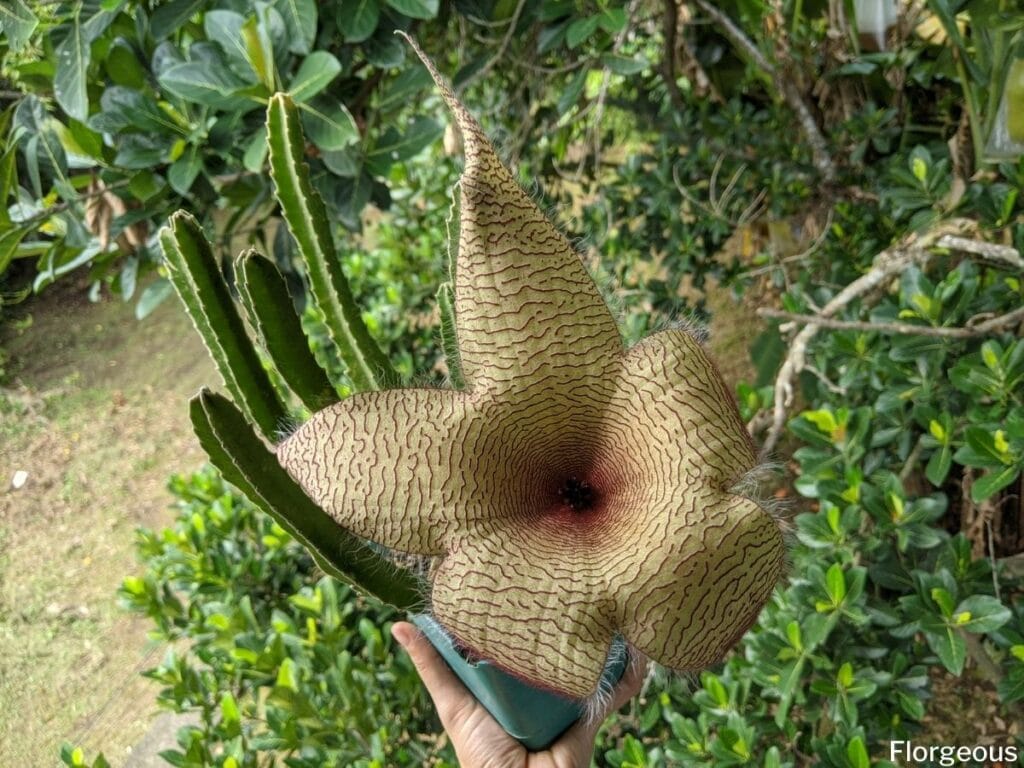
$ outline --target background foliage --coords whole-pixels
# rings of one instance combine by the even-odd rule
[[[704,311],[701,286],[725,282],[743,302],[814,314],[872,266],[877,254],[956,218],[970,238],[1024,250],[1024,164],[1014,152],[1011,107],[1024,110],[1018,76],[1024,15],[1004,1],[905,4],[881,51],[857,34],[850,3],[828,2],[629,3],[388,1],[235,3],[199,0],[44,3],[16,0],[1,12],[0,279],[7,302],[85,269],[93,286],[135,301],[142,317],[166,294],[152,234],[176,207],[197,212],[225,260],[250,243],[271,254],[301,296],[303,281],[265,174],[263,111],[270,93],[286,88],[301,105],[314,178],[335,220],[343,262],[370,328],[404,378],[444,379],[432,300],[448,248],[448,192],[458,173],[439,102],[393,30],[410,30],[437,58],[528,182],[556,208],[620,311],[630,341],[669,321]],[[867,327],[820,331],[811,341],[781,454],[793,539],[791,575],[728,662],[695,681],[660,680],[602,729],[596,762],[611,766],[885,764],[887,740],[930,737],[924,722],[949,677],[971,674],[990,682],[1006,720],[1019,722],[1024,689],[1024,609],[1020,608],[1024,447],[1024,344],[1018,321],[968,339],[885,333]],[[181,647],[152,671],[164,706],[200,714],[165,759],[180,766],[445,764],[453,761],[409,662],[393,650],[387,626],[397,616],[316,572],[300,547],[210,471],[172,480],[180,516],[173,530],[139,533],[143,575],[126,579],[121,594],[130,609],[151,617],[156,635]],[[954,249],[932,247],[926,257],[836,315],[838,320],[965,328],[1021,307],[1021,269]],[[765,424],[788,331],[774,323],[751,345],[758,376],[737,388],[741,409],[755,427]],[[795,107],[805,105],[834,170],[827,174]],[[330,355],[316,311],[305,309],[316,353]],[[344,369],[327,357],[338,388],[348,386]],[[87,758],[69,746],[63,762],[83,766]]]

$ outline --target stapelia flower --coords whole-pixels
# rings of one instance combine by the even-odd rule
[[[465,154],[455,286],[455,314],[464,390],[402,389],[358,393],[317,413],[278,448],[279,462],[341,526],[394,550],[442,558],[433,573],[430,597],[435,618],[466,648],[534,684],[577,699],[595,693],[616,632],[653,660],[674,669],[696,670],[718,661],[753,623],[781,573],[784,551],[779,526],[758,504],[728,490],[755,465],[755,454],[730,394],[702,347],[684,330],[666,330],[624,350],[617,325],[577,254],[504,168],[481,128],[428,64],[462,132]]]

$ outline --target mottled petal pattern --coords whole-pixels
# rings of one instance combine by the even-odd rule
[[[572,563],[544,557],[518,540],[522,532],[519,528],[497,525],[459,544],[438,568],[433,581],[431,599],[435,617],[468,650],[538,686],[572,697],[584,698],[596,690],[614,633],[613,604],[601,596],[607,592],[603,574],[592,570],[581,572]],[[550,554],[561,555],[556,547]]]
[[[646,542],[645,558],[635,561],[635,572],[622,580],[616,593],[618,600],[617,623],[626,638],[646,655],[675,670],[696,671],[720,661],[754,622],[781,575],[785,549],[779,527],[765,511],[747,498],[711,493],[683,494],[647,511],[658,524]]]
[[[454,115],[463,138],[465,166],[461,179],[459,242],[455,273],[455,313],[463,376],[469,388],[497,391],[528,389],[536,381],[578,377],[583,371],[603,372],[622,347],[618,328],[598,290],[569,241],[551,223],[504,166],[476,120],[456,98],[429,61],[425,61]]]
[[[652,483],[668,483],[675,486],[710,483],[721,488],[735,482],[756,465],[756,453],[732,396],[705,350],[692,335],[683,330],[667,330],[652,335],[635,346],[624,356],[615,407],[610,410],[622,420],[624,409],[648,431],[642,440],[651,450],[662,455],[664,460],[651,467],[656,472],[648,481]]]
[[[278,460],[306,493],[337,521],[352,532],[398,551],[440,555],[447,529],[456,523],[456,512],[472,510],[473,501],[464,497],[466,448],[477,444],[473,434],[476,428],[465,394],[449,390],[406,389],[359,393],[317,412],[277,449]]]

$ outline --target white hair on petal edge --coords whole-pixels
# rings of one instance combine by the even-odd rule
[[[671,316],[659,319],[652,327],[651,334],[668,330],[679,330],[687,333],[702,345],[706,344],[710,338],[710,328],[694,307],[681,311],[673,312]]]
[[[588,725],[598,724],[611,714],[611,709],[614,699],[615,689],[621,680],[609,680],[608,670],[626,660],[622,680],[649,662],[645,655],[633,646],[624,642],[614,642],[611,648],[598,687],[593,694],[579,702],[582,713],[581,719]]]
[[[791,568],[791,552],[793,548],[795,532],[791,520],[795,510],[792,498],[770,496],[765,493],[765,486],[769,480],[780,475],[784,468],[783,463],[766,461],[757,464],[734,482],[727,490],[728,492],[748,499],[757,504],[774,519],[783,536],[784,548],[783,579]]]

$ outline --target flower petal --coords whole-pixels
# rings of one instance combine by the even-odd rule
[[[441,554],[444,550],[442,540],[449,526],[455,522],[454,510],[470,510],[474,505],[465,496],[462,468],[467,460],[463,446],[475,444],[469,435],[475,427],[466,395],[447,390],[398,389],[359,393],[319,411],[277,448],[277,459],[304,491],[342,526],[359,535],[393,549],[421,554]]]
[[[601,569],[577,569],[570,559],[560,564],[537,549],[534,542],[520,541],[520,527],[497,525],[455,548],[436,570],[432,592],[433,613],[438,620],[465,648],[534,685],[577,700],[594,694],[604,668],[612,641],[614,617]]]
[[[630,349],[623,358],[623,372],[613,406],[608,412],[616,423],[634,424],[639,431],[635,440],[648,456],[648,484],[673,488],[696,484],[698,480],[724,490],[756,465],[756,457],[753,445],[738,412],[733,396],[726,387],[716,367],[699,343],[687,331],[670,330],[654,334]]]
[[[754,502],[742,497],[714,493],[686,496],[650,511],[649,524],[640,537],[650,548],[635,561],[632,573],[622,573],[617,591],[619,628],[630,642],[655,661],[676,670],[696,671],[718,662],[756,620],[782,572],[784,557],[783,539],[777,523]]]
[[[428,59],[417,49],[453,114],[463,137],[466,165],[461,179],[460,232],[454,280],[456,323],[463,373],[468,388],[502,391],[515,386],[519,391],[542,379],[579,377],[589,372],[604,372],[622,348],[617,325],[597,288],[569,241],[554,227],[502,163],[477,122],[457,98]]]

